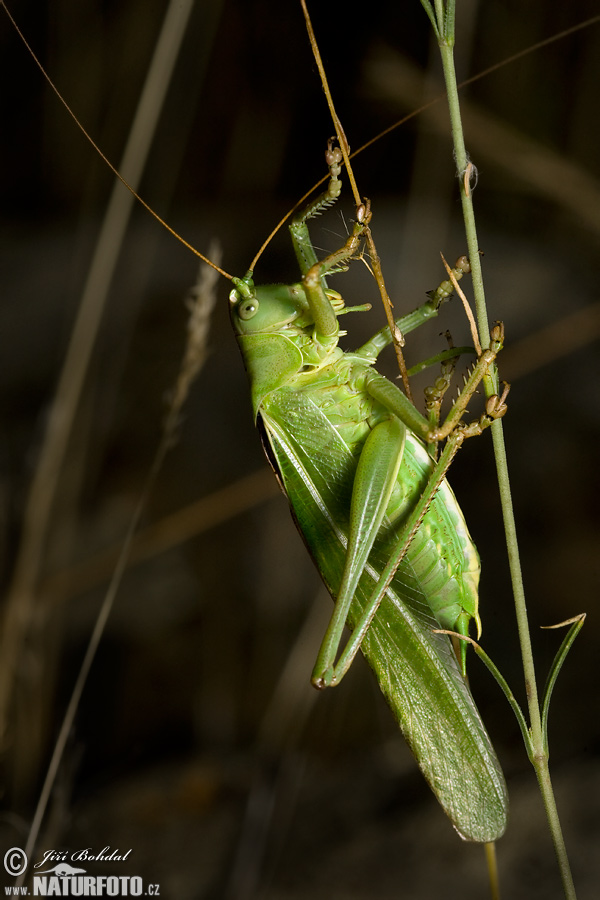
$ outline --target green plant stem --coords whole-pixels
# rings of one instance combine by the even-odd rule
[[[575,900],[576,896],[552,787],[548,765],[548,754],[544,745],[542,724],[520,561],[503,432],[501,419],[492,424],[492,434],[518,628],[529,712],[531,745],[530,758],[536,772],[561,874],[565,896],[569,900]],[[454,37],[452,28],[446,27],[453,22],[453,0],[449,2],[450,15],[444,12],[442,0],[435,0],[438,39],[448,99],[455,156],[459,179],[461,198],[479,329],[482,346],[489,346],[490,335],[471,189],[470,165],[464,141],[453,55]],[[484,382],[487,396],[496,392],[497,376],[495,372]]]
[[[576,900],[576,893],[573,881],[566,847],[563,835],[548,765],[548,753],[543,753],[542,755],[532,760],[536,773],[548,822],[561,875],[565,897],[569,900]]]

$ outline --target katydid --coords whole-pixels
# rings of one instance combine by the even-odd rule
[[[297,284],[254,287],[251,274],[234,281],[231,313],[251,382],[252,403],[268,455],[289,498],[298,526],[337,605],[312,677],[318,688],[339,683],[359,648],[364,652],[429,784],[462,837],[489,842],[503,833],[506,821],[506,791],[502,773],[447,636],[434,632],[438,624],[466,635],[471,617],[479,627],[477,595],[479,560],[458,506],[444,476],[453,454],[465,437],[484,428],[487,418],[463,428],[458,422],[467,400],[502,344],[499,328],[492,347],[482,354],[446,428],[437,428],[420,415],[403,393],[372,368],[380,351],[393,339],[386,329],[353,353],[341,352],[337,317],[344,312],[342,297],[326,289],[323,276],[353,255],[370,216],[361,206],[352,235],[339,251],[318,262],[308,234],[307,221],[339,196],[339,158],[330,154],[331,177],[327,191],[294,220],[291,230],[303,280]],[[404,334],[436,315],[436,298],[397,323]],[[424,443],[450,437],[437,464],[427,453]],[[345,623],[353,629],[351,641],[335,663]],[[491,404],[488,415],[499,415],[504,406]]]
[[[387,329],[355,351],[344,353],[339,347],[338,316],[346,311],[341,296],[326,287],[324,276],[354,255],[370,216],[368,208],[359,207],[355,227],[344,247],[319,262],[309,237],[307,221],[340,196],[339,157],[329,149],[330,180],[327,189],[294,220],[290,229],[303,280],[291,285],[254,286],[251,272],[235,282],[230,296],[232,321],[250,381],[253,411],[268,457],[289,500],[296,523],[335,602],[334,612],[317,658],[312,679],[317,688],[338,684],[360,648],[368,660],[415,756],[437,798],[463,838],[492,842],[505,830],[507,801],[503,775],[464,679],[466,643],[462,641],[460,667],[447,636],[434,631],[439,626],[467,635],[470,618],[480,627],[478,603],[479,558],[458,505],[444,475],[463,438],[479,432],[505,410],[504,402],[492,397],[485,416],[468,426],[459,423],[465,404],[502,345],[502,328],[494,328],[492,347],[481,355],[464,390],[443,427],[433,427],[396,386],[373,369],[379,351],[393,339]],[[438,296],[397,323],[404,334],[437,313]],[[427,453],[425,443],[449,437],[437,464]],[[347,623],[353,634],[338,659],[343,629]]]

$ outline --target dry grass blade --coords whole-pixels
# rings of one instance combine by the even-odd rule
[[[473,343],[478,357],[481,356],[482,350],[474,315],[470,305],[451,268],[442,254],[441,255],[442,261],[451,282],[457,294],[461,299],[470,327]]]
[[[165,457],[172,443],[176,426],[192,380],[198,373],[205,358],[209,315],[215,304],[216,278],[212,273],[206,277],[200,276],[200,285],[196,287],[194,302],[190,304],[190,323],[188,329],[188,339],[169,411],[166,418],[162,438],[128,528],[105,596],[101,607],[61,725],[24,852],[30,857],[35,845],[68,738],[71,731],[82,692],[123,576],[128,566],[132,544],[148,500]]]
[[[217,282],[222,252],[219,244],[214,240],[209,247],[209,254],[217,267],[209,267],[200,262],[196,283],[189,293],[186,303],[189,313],[186,348],[164,426],[165,437],[167,441],[174,438],[181,410],[187,397],[191,385],[205,361],[210,319],[217,299]]]

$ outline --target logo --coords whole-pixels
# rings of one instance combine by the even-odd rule
[[[87,871],[82,868],[78,868],[71,866],[68,863],[62,862],[57,864],[54,868],[40,871],[39,874],[48,874],[53,873],[58,877],[68,877],[79,874],[83,874]]]
[[[4,853],[4,867],[8,875],[18,879],[15,885],[5,887],[5,895],[61,896],[94,897],[102,896],[111,897],[161,896],[159,884],[147,884],[139,875],[111,874],[90,874],[88,868],[81,867],[82,862],[86,865],[110,862],[114,871],[114,863],[128,863],[132,848],[124,852],[106,846],[98,852],[90,847],[75,850],[53,849],[43,851],[40,859],[30,868],[29,876],[32,882],[23,884],[23,874],[27,870],[28,860],[25,851],[18,847],[12,847]]]

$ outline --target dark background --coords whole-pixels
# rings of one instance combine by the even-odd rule
[[[330,607],[265,464],[253,426],[242,365],[229,329],[223,280],[209,340],[209,355],[146,511],[144,526],[160,523],[166,536],[162,553],[143,537],[144,561],[128,569],[84,693],[36,855],[52,847],[132,848],[126,872],[160,884],[163,897],[360,898],[486,896],[483,851],[459,841],[422,780],[362,660],[338,690],[316,696],[307,681]],[[501,372],[512,384],[506,434],[533,640],[541,685],[560,638],[538,628],[587,610],[588,621],[558,682],[551,718],[551,765],[580,897],[596,897],[599,787],[598,676],[598,246],[600,235],[599,24],[522,58],[463,91],[467,147],[480,172],[475,201],[491,319],[503,318],[508,336]],[[43,775],[121,541],[149,469],[185,342],[185,296],[197,273],[195,258],[137,206],[113,282],[53,507],[32,609],[26,618],[13,686],[10,729],[4,745],[4,847],[23,846]],[[194,9],[141,188],[143,198],[203,252],[212,236],[221,239],[224,269],[240,276],[273,225],[324,172],[323,150],[332,130],[298,4],[205,0]],[[113,178],[51,93],[1,10],[2,77],[0,324],[2,385],[1,505],[3,580],[7,595],[24,531],[23,513],[83,282]],[[439,251],[452,261],[465,250],[445,109],[440,105],[382,140],[355,160],[359,189],[373,201],[374,231],[392,298],[400,311],[414,308],[443,277]],[[166,4],[157,0],[63,3],[15,2],[10,9],[61,91],[111,161],[118,162]],[[419,0],[400,4],[375,1],[355,15],[334,4],[312,3],[315,28],[349,142],[356,147],[439,91],[439,63]],[[472,688],[508,776],[512,808],[508,833],[498,847],[502,883],[508,898],[560,897],[560,886],[541,806],[515,720],[485,669],[470,661]],[[484,644],[522,700],[522,677],[490,443],[489,436],[466,445],[450,477],[482,556],[481,606]],[[592,0],[564,3],[459,2],[457,65],[460,80],[598,12]],[[382,325],[371,278],[357,263],[331,283],[350,302],[374,301],[372,316],[346,320],[351,347]],[[460,306],[454,303],[424,335],[411,336],[407,351],[411,362],[441,350],[439,332],[449,326],[458,344],[467,338]],[[257,281],[294,280],[298,270],[284,230],[259,262]],[[312,228],[320,249],[339,247],[353,210],[347,191],[342,203]],[[185,540],[171,515],[229,485],[245,512],[234,514],[220,495],[204,512],[193,511]],[[237,481],[258,470],[259,503]]]

